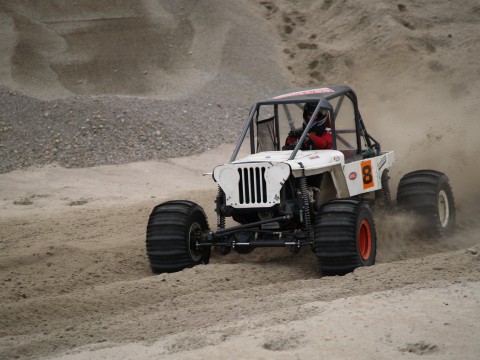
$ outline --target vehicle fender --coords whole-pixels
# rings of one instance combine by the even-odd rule
[[[394,156],[393,152],[386,152],[376,156],[345,164],[343,171],[346,182],[349,190],[350,196],[354,196],[360,194],[382,189],[381,178],[384,171],[392,166],[394,162]]]

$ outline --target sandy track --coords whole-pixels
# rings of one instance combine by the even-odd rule
[[[419,288],[442,288],[448,284],[480,280],[480,263],[478,256],[464,250],[378,265],[372,268],[361,269],[348,276],[319,279],[314,269],[315,261],[308,251],[295,257],[284,251],[254,254],[242,261],[236,256],[229,260],[215,257],[208,266],[201,266],[175,274],[151,276],[143,251],[145,221],[149,204],[138,204],[131,207],[111,208],[55,214],[55,221],[50,217],[39,217],[28,224],[14,223],[17,235],[11,239],[17,246],[9,246],[8,263],[2,263],[2,282],[4,289],[1,309],[3,350],[6,357],[17,355],[36,357],[92,343],[111,342],[115,343],[153,341],[169,334],[178,334],[225,324],[227,330],[216,330],[206,338],[187,341],[188,337],[182,334],[183,341],[175,342],[174,351],[183,351],[223,341],[257,326],[268,326],[311,318],[312,314],[300,306],[319,300],[329,302],[336,299],[404,288],[407,293]],[[29,244],[34,233],[37,239],[36,244]],[[2,223],[2,230],[10,232],[11,228]],[[417,256],[426,255],[418,251]]]
[[[449,284],[464,284],[463,290],[476,293],[478,289],[466,284],[480,280],[479,247],[471,247],[478,243],[477,231],[469,220],[469,211],[459,213],[460,232],[455,239],[446,241],[423,239],[406,227],[414,221],[401,214],[377,215],[379,239],[378,266],[360,269],[344,277],[318,278],[314,254],[307,249],[295,256],[286,249],[258,250],[248,256],[233,254],[223,257],[215,253],[209,265],[200,266],[177,273],[152,276],[144,250],[146,222],[151,208],[157,203],[170,198],[186,198],[204,205],[211,224],[214,220],[213,199],[216,193],[199,173],[198,166],[217,160],[213,151],[198,156],[190,169],[179,166],[174,174],[179,179],[195,174],[203,181],[197,182],[196,191],[186,192],[164,189],[161,196],[148,199],[147,193],[156,193],[148,188],[143,195],[147,200],[138,202],[137,185],[149,179],[137,179],[126,166],[122,176],[115,181],[130,185],[132,190],[122,189],[130,198],[114,201],[105,189],[119,184],[104,182],[103,191],[97,189],[98,198],[81,205],[71,206],[72,194],[80,198],[88,181],[81,181],[80,174],[87,180],[98,169],[70,170],[78,180],[77,185],[68,187],[60,181],[47,191],[44,183],[35,182],[28,191],[43,194],[43,198],[32,198],[32,205],[15,205],[14,201],[4,202],[0,230],[2,256],[0,276],[3,291],[0,299],[1,351],[3,357],[37,358],[88,345],[88,349],[107,348],[125,343],[152,344],[161,339],[161,344],[149,350],[171,355],[209,346],[216,346],[240,336],[252,337],[256,330],[308,320],[324,311],[312,312],[312,303],[320,301],[334,306],[336,300],[394,290],[407,295],[424,288],[442,289],[450,293],[459,291],[448,288]],[[2,195],[21,199],[26,187],[22,183],[12,195],[12,187]],[[144,168],[147,174],[148,166],[157,167],[159,163],[145,163]],[[379,295],[383,302],[396,295]],[[0,176],[11,181],[12,173]],[[50,197],[50,206],[45,207],[44,200]],[[186,164],[186,159],[178,159],[179,164]],[[201,328],[202,336],[193,336]],[[48,171],[66,172],[60,168]]]
[[[376,214],[379,241],[377,265],[340,277],[319,278],[315,258],[307,248],[295,257],[286,249],[258,250],[247,256],[231,254],[223,258],[214,253],[210,264],[167,275],[151,275],[145,253],[145,230],[149,212],[155,204],[171,198],[187,198],[204,206],[212,226],[215,222],[213,200],[216,190],[202,173],[228,158],[231,149],[224,146],[201,155],[166,161],[66,170],[55,166],[0,174],[0,358],[127,359],[262,358],[415,359],[424,354],[439,359],[477,359],[480,352],[480,288],[478,158],[479,43],[477,39],[480,9],[476,0],[463,1],[461,6],[450,1],[426,3],[394,3],[383,0],[305,2],[252,0],[247,2],[204,0],[194,3],[186,1],[84,2],[82,6],[54,0],[39,2],[34,7],[27,1],[0,1],[0,28],[1,32],[0,85],[43,99],[56,99],[71,95],[115,95],[148,96],[185,103],[181,110],[196,111],[187,107],[192,96],[216,104],[233,99],[241,109],[250,106],[253,98],[269,96],[295,86],[352,85],[359,94],[362,114],[371,133],[381,140],[384,149],[395,149],[398,162],[391,174],[393,194],[401,175],[413,169],[434,168],[447,173],[452,183],[458,209],[458,231],[452,239],[425,239],[411,231],[416,219],[400,214]],[[0,125],[1,147],[5,150],[4,140],[11,137],[8,124],[21,114],[13,107]],[[46,109],[39,109],[38,116],[21,119],[26,127],[42,124]]]
[[[318,278],[314,269],[315,262],[310,253],[306,252],[294,257],[287,252],[257,253],[241,261],[237,255],[228,260],[215,257],[208,266],[201,266],[174,274],[154,276],[150,274],[143,250],[146,204],[118,209],[110,208],[93,211],[77,211],[55,217],[58,223],[54,230],[50,227],[55,223],[51,217],[40,218],[27,225],[15,224],[16,232],[23,235],[12,239],[16,244],[15,255],[8,254],[9,263],[2,264],[3,299],[1,307],[3,356],[37,357],[89,344],[137,342],[150,343],[172,333],[180,336],[164,350],[168,353],[190,350],[220,343],[232,337],[260,327],[272,326],[311,318],[316,313],[304,305],[320,300],[325,302],[393,289],[402,289],[407,294],[418,288],[443,288],[449,284],[480,281],[480,257],[465,250],[382,264],[339,278]],[[38,244],[30,246],[30,235],[36,232]],[[196,337],[193,329],[202,330],[202,336]],[[384,301],[390,301],[390,296],[385,295]],[[9,230],[3,223],[2,229]]]

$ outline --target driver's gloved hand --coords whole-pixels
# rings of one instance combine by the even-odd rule
[[[297,129],[295,130],[291,130],[288,135],[288,137],[292,138],[299,137],[302,135],[303,131],[304,130]]]

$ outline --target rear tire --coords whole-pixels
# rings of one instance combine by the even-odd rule
[[[397,204],[400,209],[414,212],[421,219],[420,224],[420,230],[432,236],[438,236],[442,237],[450,235],[454,232],[456,219],[456,212],[453,194],[449,181],[446,175],[440,172],[429,170],[419,170],[405,175],[400,181],[397,194]]]
[[[375,226],[372,214],[369,207],[361,201],[353,200],[334,200],[323,205],[318,212],[315,219],[314,230],[314,244],[313,249],[319,262],[319,268],[322,275],[343,275],[352,271],[358,267],[365,266],[370,266],[375,264],[376,251],[376,235]]]
[[[157,206],[153,209],[150,215],[147,227],[146,242],[146,249],[151,268],[154,273],[173,272],[179,271],[202,263],[207,264],[210,258],[211,248],[207,247],[196,248],[196,241],[202,241],[209,230],[207,219],[203,209],[198,205],[189,201],[182,201],[178,200],[164,203]]]

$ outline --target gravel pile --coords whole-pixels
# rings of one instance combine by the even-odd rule
[[[0,87],[0,173],[37,165],[56,163],[68,168],[85,167],[109,164],[119,164],[138,161],[155,160],[190,155],[202,152],[228,142],[236,142],[248,114],[250,104],[232,104],[220,103],[214,99],[196,99],[167,101],[146,98],[107,96],[78,96],[50,101],[43,101],[29,97],[4,87]]]

